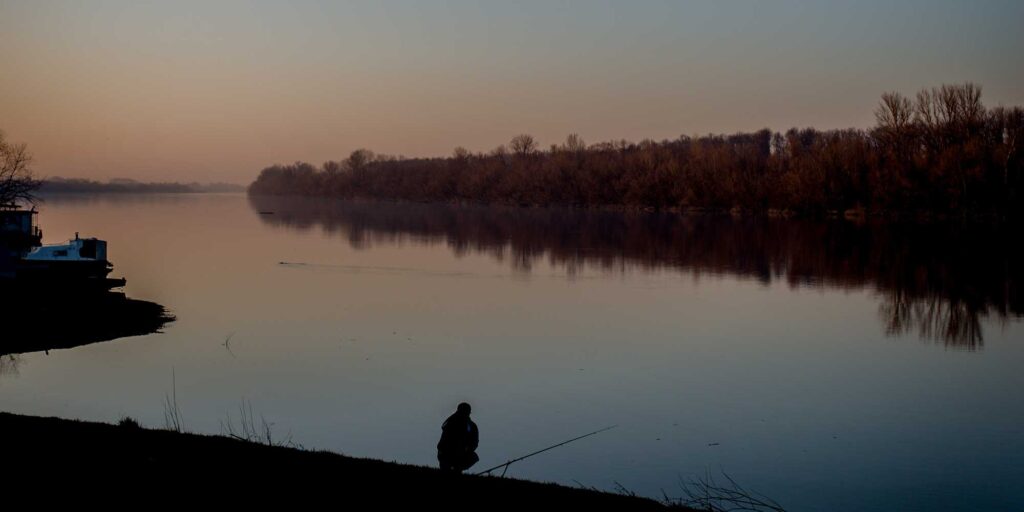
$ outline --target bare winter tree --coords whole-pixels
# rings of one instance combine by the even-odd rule
[[[458,162],[463,163],[467,161],[471,156],[470,151],[460,145],[453,150],[452,159]]]
[[[1009,183],[1010,163],[1019,151],[1019,146],[1024,140],[1024,109],[1017,107],[1012,108],[996,107],[991,114],[992,123],[998,131],[1002,144],[1002,151],[999,159],[1002,163],[1002,184],[1005,188]]]
[[[0,205],[11,204],[19,202],[34,204],[37,199],[33,192],[39,187],[40,182],[34,179],[33,174],[29,166],[32,158],[28,152],[25,144],[13,144],[6,141],[4,134],[0,130]]]
[[[586,149],[586,145],[583,139],[576,133],[571,133],[566,138],[564,148],[567,152],[578,153],[583,153]]]
[[[353,151],[345,162],[348,168],[355,171],[362,170],[375,160],[375,155],[373,152],[367,149],[358,149]]]
[[[912,102],[898,92],[887,92],[882,95],[882,100],[874,112],[880,134],[887,142],[894,143],[904,140],[912,129],[914,112]]]
[[[537,151],[537,144],[534,138],[528,134],[521,134],[512,138],[510,142],[510,147],[514,153],[520,156],[527,156]]]

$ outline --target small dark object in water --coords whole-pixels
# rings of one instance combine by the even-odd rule
[[[273,215],[276,213],[273,211],[259,211],[258,213],[261,215]]]

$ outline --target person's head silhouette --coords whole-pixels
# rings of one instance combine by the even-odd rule
[[[465,402],[461,402],[457,407],[457,413],[465,416],[469,416],[471,412],[471,405]]]

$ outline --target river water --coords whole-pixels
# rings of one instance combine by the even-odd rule
[[[242,403],[266,420],[277,440],[346,454],[433,465],[440,424],[460,401],[471,402],[482,435],[477,470],[611,424],[616,428],[510,466],[510,476],[659,496],[681,496],[680,480],[723,473],[793,510],[1023,510],[1024,482],[1024,253],[1018,230],[1001,228],[700,217],[245,197],[241,195],[51,196],[37,215],[47,244],[83,235],[107,239],[115,276],[127,278],[126,295],[163,304],[178,318],[164,332],[55,351],[4,356],[0,369],[0,411],[114,422],[127,415],[150,427],[164,426],[165,396],[175,393],[187,430],[215,434],[238,422]]]

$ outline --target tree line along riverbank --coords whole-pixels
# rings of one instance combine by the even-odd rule
[[[472,152],[460,147],[447,158],[405,158],[381,155],[359,148],[343,160],[315,165],[303,162],[265,167],[248,189],[254,195],[305,195],[414,201],[594,207],[774,211],[806,215],[834,213],[912,212],[947,215],[977,215],[1020,218],[1024,165],[1020,147],[1024,142],[1024,108],[984,106],[979,85],[969,83],[924,89],[911,98],[895,93],[885,93],[875,111],[876,125],[868,129],[819,130],[807,128],[776,132],[768,130],[728,135],[682,136],[673,140],[616,141],[587,145],[579,135],[569,135],[564,142],[543,149],[531,135],[522,134],[488,152]]]

